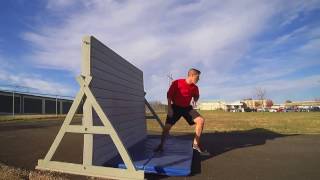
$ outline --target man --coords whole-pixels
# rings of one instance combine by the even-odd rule
[[[190,126],[196,124],[195,131],[195,136],[193,142],[193,149],[194,149],[201,153],[206,153],[202,146],[200,142],[200,138],[204,125],[204,118],[195,110],[193,108],[190,104],[193,97],[193,103],[194,107],[199,98],[199,92],[198,88],[195,84],[199,81],[199,77],[201,72],[197,69],[191,68],[188,72],[188,77],[185,79],[180,79],[173,81],[167,93],[168,105],[168,109],[167,116],[164,129],[163,130],[161,138],[161,142],[155,151],[163,151],[163,147],[165,140],[166,136],[168,135],[171,128],[182,116],[187,121]]]

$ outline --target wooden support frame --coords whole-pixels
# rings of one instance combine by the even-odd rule
[[[44,159],[39,159],[36,169],[43,170],[48,170],[79,175],[108,178],[117,179],[126,179],[131,180],[144,179],[144,171],[136,169],[126,147],[125,147],[116,130],[96,99],[93,94],[89,86],[92,79],[90,68],[90,36],[86,36],[83,38],[82,51],[82,70],[81,74],[77,79],[80,86],[80,89],[76,96],[62,125],[56,137]],[[109,167],[97,166],[93,165],[93,134],[102,134],[110,136],[118,151],[127,169],[121,169]],[[84,135],[83,152],[83,163],[81,164],[53,161],[52,158],[63,138],[66,133],[78,133]],[[71,122],[80,106],[82,100],[84,100],[82,125],[70,125]],[[145,103],[152,113],[152,117],[157,120],[161,127],[164,128],[164,126],[159,118],[146,99],[145,98]],[[93,112],[94,110],[102,122],[103,126],[93,126]]]
[[[48,152],[43,160],[39,160],[36,169],[47,170],[51,170],[66,173],[108,178],[125,179],[144,179],[144,171],[138,170],[136,169],[128,152],[108,118],[103,111],[89,88],[89,85],[92,78],[80,76],[78,79],[80,86],[80,90],[77,95],[55,139]],[[96,166],[92,165],[92,134],[105,134],[110,136],[116,147],[127,168],[128,169],[121,169]],[[83,164],[77,164],[61,162],[51,161],[52,157],[61,141],[63,137],[67,132],[84,134]],[[86,111],[84,113],[84,121],[83,125],[69,125],[74,116],[79,106],[81,101],[86,96],[84,107]],[[95,110],[99,118],[101,119],[103,126],[92,126],[92,110],[91,109]],[[91,118],[85,119],[88,115],[88,111],[91,115]],[[91,121],[91,122],[84,122],[86,121]]]
[[[39,159],[36,169],[45,170],[49,170],[73,174],[117,179],[144,179],[144,171],[136,169],[130,156],[129,155],[127,150],[113,126],[101,107],[90,90],[89,86],[92,79],[90,71],[90,36],[86,36],[83,38],[82,51],[82,73],[77,79],[80,86],[80,90],[77,94],[69,111],[54,141],[44,159]],[[114,143],[119,153],[127,168],[128,169],[122,169],[107,167],[96,166],[92,165],[93,149],[93,134],[102,134],[109,135]],[[84,134],[83,157],[83,164],[78,164],[62,162],[52,161],[51,160],[66,132],[73,133],[79,133]],[[83,99],[84,99],[82,125],[70,125],[73,118]],[[102,122],[103,126],[93,126],[92,110],[94,110]]]
[[[154,116],[145,116],[146,119],[156,119],[162,129],[164,129],[164,125],[157,114],[156,113],[151,106],[147,100],[145,98],[145,103],[152,114]]]

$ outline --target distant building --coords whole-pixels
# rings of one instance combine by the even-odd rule
[[[52,97],[35,95],[31,94],[14,92],[0,90],[0,115],[15,114],[67,114],[74,100],[68,99],[56,98]],[[78,109],[78,113],[82,113],[82,108]]]
[[[297,111],[304,111],[308,112],[313,111],[320,111],[320,101],[297,101],[295,102],[289,102],[284,104],[285,108],[285,109]]]
[[[285,105],[283,104],[275,104],[271,106],[271,109],[284,109],[285,107]]]
[[[199,102],[198,109],[201,110],[223,110],[229,112],[244,112],[244,109],[246,106],[243,102],[239,101],[232,102],[230,103],[226,103],[225,101],[221,101],[220,100],[216,101],[204,101],[200,103]]]
[[[240,101],[234,101],[236,102],[228,103],[226,105],[226,109],[227,107],[226,111],[231,112],[245,112],[245,110],[244,110],[246,106],[244,102]]]
[[[245,99],[241,102],[244,102],[248,108],[252,109],[256,109],[264,107],[267,107],[267,104],[268,100],[264,99],[265,100],[250,99]]]
[[[284,104],[275,104],[273,105],[269,108],[269,112],[282,112],[285,108]]]
[[[285,103],[285,107],[301,106],[305,106],[314,107],[312,106],[316,107],[320,106],[320,101],[297,101],[295,102]]]
[[[227,110],[226,103],[227,102],[221,101],[203,101],[199,103],[198,108],[200,110],[222,110],[226,111]]]

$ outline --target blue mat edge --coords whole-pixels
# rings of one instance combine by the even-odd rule
[[[192,145],[192,141],[190,139],[190,151],[191,155],[189,161],[188,159],[189,165],[188,163],[188,168],[175,168],[165,167],[149,166],[146,164],[141,164],[133,162],[134,165],[137,169],[142,170],[144,170],[146,174],[147,173],[157,174],[171,176],[187,176],[191,174],[191,169],[193,157],[193,152],[194,152],[191,145]],[[122,169],[126,169],[126,167],[124,163],[119,163],[117,166],[117,167]],[[149,159],[151,159],[154,157],[152,156],[151,155]],[[177,139],[179,138],[175,138],[173,139]]]
[[[159,168],[161,168],[161,170],[157,170],[157,167],[154,167],[153,168],[149,167],[144,168],[143,165],[135,165],[135,167],[139,170],[143,170],[146,172],[144,173],[149,173],[165,175],[172,176],[186,176],[190,175],[191,171],[192,170],[184,169],[170,168],[166,168],[158,167]],[[118,167],[122,169],[126,169],[126,166],[123,164],[119,164]],[[191,167],[191,164],[190,165]]]

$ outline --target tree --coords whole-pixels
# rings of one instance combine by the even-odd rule
[[[290,100],[286,100],[285,103],[292,103],[292,101]]]
[[[266,101],[266,107],[270,108],[271,107],[273,106],[273,101],[269,99]]]
[[[258,100],[260,100],[261,104],[262,104],[262,108],[264,108],[264,105],[263,100],[265,99],[266,95],[266,89],[265,89],[261,87],[257,87],[255,90],[255,94]]]

